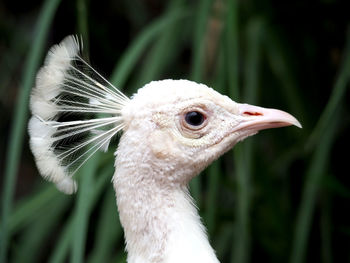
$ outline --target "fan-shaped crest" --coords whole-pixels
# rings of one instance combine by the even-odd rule
[[[121,110],[130,100],[98,73],[86,62],[79,56],[82,45],[78,38],[73,36],[68,36],[59,44],[52,47],[47,56],[44,65],[38,72],[35,86],[32,91],[30,103],[30,107],[33,115],[29,122],[30,145],[40,172],[44,178],[55,183],[60,191],[69,194],[74,193],[77,189],[77,185],[72,176],[98,149],[106,151],[112,137],[123,128],[123,121],[121,117]]]

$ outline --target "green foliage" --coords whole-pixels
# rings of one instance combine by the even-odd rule
[[[110,1],[102,2],[78,0],[73,1],[45,0],[40,11],[33,2],[33,12],[39,15],[35,24],[7,22],[12,11],[10,1],[5,1],[4,16],[0,15],[0,29],[10,44],[14,38],[16,45],[0,44],[0,52],[6,52],[0,59],[1,67],[11,62],[0,74],[1,108],[11,118],[4,116],[1,135],[9,140],[1,139],[1,168],[2,180],[0,226],[0,263],[25,262],[125,262],[124,242],[111,182],[114,160],[112,150],[106,154],[98,154],[82,167],[76,176],[80,182],[77,196],[65,196],[39,177],[29,152],[25,131],[28,115],[28,98],[38,69],[49,46],[72,32],[80,33],[85,41],[85,54],[93,65],[103,72],[109,72],[111,82],[130,95],[150,80],[166,78],[186,78],[205,83],[237,101],[283,109],[298,117],[304,129],[289,128],[265,131],[237,145],[234,150],[213,163],[209,168],[191,182],[191,190],[196,200],[213,245],[221,262],[242,263],[259,261],[263,258],[270,262],[305,262],[309,259],[325,263],[348,260],[350,255],[342,245],[349,243],[350,216],[347,211],[350,194],[346,155],[349,126],[349,109],[347,104],[350,70],[350,28],[342,10],[347,10],[340,1],[317,1],[309,5],[300,0],[292,3],[278,4],[271,0],[258,1],[218,0],[193,1],[171,0],[166,5],[161,1],[153,1],[153,6],[147,6],[145,1]],[[15,102],[7,102],[7,93],[16,87],[19,68],[22,74]],[[315,6],[327,10],[338,10],[340,15],[325,12],[319,17],[315,15]],[[21,63],[24,46],[28,49],[26,64]],[[20,13],[18,21],[25,21],[25,16]],[[12,129],[4,129],[10,121]],[[9,54],[19,54],[10,60]],[[296,20],[296,11],[300,17]]]

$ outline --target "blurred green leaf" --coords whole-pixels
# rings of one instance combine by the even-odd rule
[[[111,81],[116,87],[120,88],[124,87],[125,83],[127,80],[132,70],[135,66],[137,61],[151,41],[161,32],[166,28],[179,19],[185,15],[182,11],[176,9],[175,11],[165,15],[160,18],[156,20],[148,26],[142,32],[133,42],[120,59],[111,76]]]
[[[108,262],[109,257],[110,259],[116,243],[123,238],[123,232],[119,221],[117,208],[116,205],[115,194],[113,189],[110,186],[104,198],[103,205],[97,226],[98,231],[96,233],[93,250],[92,249],[91,255],[88,262],[92,263],[96,262]]]
[[[4,174],[4,178],[1,215],[0,256],[0,263],[6,262],[6,257],[9,239],[8,226],[8,222],[11,211],[17,172],[19,167],[20,154],[21,154],[25,128],[26,126],[28,110],[28,104],[30,91],[33,84],[35,73],[37,70],[44,51],[44,45],[46,37],[56,10],[60,1],[58,0],[46,0],[41,10],[33,36],[35,36],[34,40],[27,58],[23,75],[20,91],[18,97],[10,135],[10,139],[7,147],[6,160],[6,166]]]
[[[9,223],[9,233],[12,234],[17,232],[21,228],[33,222],[38,216],[42,210],[43,207],[47,206],[47,204],[52,203],[59,194],[58,190],[52,185],[45,187],[36,193],[32,195],[30,199],[26,199],[24,200],[16,206],[10,218]]]
[[[74,220],[74,227],[72,247],[71,262],[75,263],[79,263],[84,261],[84,255],[86,243],[87,230],[91,211],[92,207],[91,203],[94,201],[92,197],[93,190],[95,183],[94,176],[95,172],[96,174],[99,155],[97,152],[81,169],[80,173],[82,174],[80,182],[80,188],[78,192],[78,196],[76,204]]]
[[[184,19],[178,20],[170,24],[165,28],[163,30],[155,40],[152,47],[145,60],[142,72],[138,78],[139,83],[134,86],[141,87],[145,84],[153,80],[157,80],[161,75],[168,64],[170,64],[181,50],[180,48],[180,41],[183,39],[180,36],[183,30]],[[181,12],[183,18],[186,12],[184,6],[184,0],[175,0],[170,2],[165,15],[170,17],[174,14]],[[172,52],[167,52],[168,50],[172,50]]]
[[[329,129],[329,124],[332,120],[336,114],[339,109],[339,107],[344,99],[345,92],[349,86],[350,70],[350,24],[347,31],[346,45],[344,49],[343,60],[341,67],[335,82],[334,87],[331,94],[326,106],[319,119],[310,136],[306,149],[309,150],[314,147],[315,147],[316,143],[321,141],[322,134]]]
[[[38,262],[38,257],[39,259],[41,253],[41,249],[45,243],[45,239],[49,237],[51,229],[55,229],[63,215],[63,211],[65,210],[69,203],[69,197],[65,196],[56,196],[52,203],[48,204],[39,212],[38,211],[38,216],[31,226],[27,228],[22,237],[18,246],[18,250],[14,258],[13,262],[24,262],[29,263],[34,262]],[[53,211],[52,204],[54,204],[55,208]]]

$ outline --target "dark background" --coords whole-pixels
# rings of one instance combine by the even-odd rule
[[[85,58],[103,75],[110,78],[116,86],[129,95],[151,80],[169,78],[184,78],[202,82],[228,95],[235,100],[288,111],[303,124],[302,130],[293,127],[264,131],[240,144],[203,173],[191,186],[213,246],[222,262],[258,262],[263,259],[269,262],[349,262],[350,225],[349,206],[350,197],[349,158],[349,120],[350,35],[349,2],[333,0],[313,1],[230,0],[194,1],[127,0],[111,1],[60,1],[37,54],[37,64],[28,62],[38,37],[39,18],[44,1],[31,1],[1,0],[0,5],[0,171],[1,175],[0,262],[124,262],[123,241],[110,182],[113,172],[113,149],[98,162],[93,185],[99,181],[99,173],[109,167],[99,193],[89,195],[94,201],[81,201],[85,193],[65,197],[38,175],[28,144],[28,136],[25,129],[28,116],[28,88],[34,84],[35,73],[25,82],[25,72],[36,72],[50,46],[61,41],[66,35],[80,33],[85,40]],[[152,25],[161,23],[159,19],[171,16],[172,12],[178,12],[177,19],[163,27],[146,43],[141,38]],[[120,78],[122,60],[131,56],[130,49],[138,42],[142,48],[129,73]],[[56,258],[59,249],[64,246],[68,244]],[[18,124],[18,133],[13,131]],[[81,180],[85,176],[76,175]]]

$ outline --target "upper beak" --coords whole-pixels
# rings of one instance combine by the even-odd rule
[[[241,121],[236,130],[246,130],[257,131],[270,128],[275,128],[287,126],[294,125],[302,129],[302,127],[298,120],[294,117],[288,113],[280,110],[260,107],[247,104],[238,104],[239,108],[239,114],[241,117]]]

